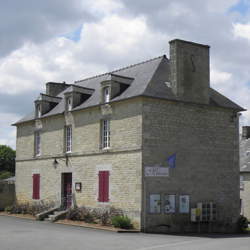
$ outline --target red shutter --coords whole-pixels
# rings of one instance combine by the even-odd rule
[[[33,174],[33,193],[32,198],[35,199],[40,199],[40,174]]]
[[[101,202],[108,202],[109,200],[109,171],[99,171],[99,192],[98,201]]]

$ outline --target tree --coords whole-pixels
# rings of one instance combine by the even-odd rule
[[[11,147],[4,145],[0,145],[0,172],[9,172],[13,174],[15,173],[15,158],[16,154],[15,149],[14,151]]]

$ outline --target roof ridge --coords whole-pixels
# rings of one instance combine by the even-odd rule
[[[101,74],[90,77],[80,80],[74,81],[74,83],[77,83],[92,79],[96,78],[110,74],[112,74],[120,71],[126,69],[137,66],[143,64],[156,60],[160,58],[166,58],[166,56],[164,53],[163,55],[153,58],[149,59],[139,63],[133,64],[130,65],[119,69],[108,72]]]

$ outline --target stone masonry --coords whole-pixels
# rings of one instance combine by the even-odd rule
[[[16,194],[18,203],[49,201],[61,203],[62,191],[62,173],[72,173],[72,182],[73,204],[79,206],[98,207],[110,205],[124,210],[132,219],[137,227],[146,232],[189,232],[197,231],[198,224],[191,221],[191,209],[196,207],[198,202],[213,202],[216,206],[216,221],[201,223],[200,231],[232,232],[236,231],[236,223],[240,213],[238,113],[245,110],[210,87],[209,70],[209,46],[176,39],[170,42],[170,60],[164,56],[101,75],[78,81],[73,84],[47,82],[47,92],[35,101],[35,112],[16,123],[17,129]],[[98,171],[109,171],[109,202],[98,202]],[[110,147],[103,149],[101,145],[102,137],[102,123],[103,119],[110,120]],[[40,200],[32,200],[33,183],[32,178],[33,174],[40,174]],[[65,129],[68,125],[72,126],[72,152],[65,154]],[[41,154],[36,157],[34,140],[36,131],[41,132]],[[171,213],[166,213],[165,195],[174,197],[175,206]],[[182,195],[189,196],[188,210],[184,213],[179,209]],[[168,175],[145,175],[146,169],[154,171],[168,171]],[[104,103],[104,91],[107,87],[109,91],[110,101]],[[168,159],[172,155],[176,156],[175,166],[170,167]],[[81,191],[75,190],[75,183],[81,183],[82,187]],[[151,212],[152,205],[158,209],[156,213]],[[154,200],[150,197],[161,197]],[[70,103],[72,109],[68,110]]]

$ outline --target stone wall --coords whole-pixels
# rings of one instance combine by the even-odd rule
[[[143,162],[143,167],[159,165],[167,168],[167,158],[176,152],[176,168],[170,169],[169,177],[144,177],[143,185],[144,189],[143,199],[144,211],[142,223],[144,228],[148,231],[162,231],[169,232],[192,231],[197,230],[197,226],[190,223],[190,213],[186,214],[179,214],[179,195],[190,195],[190,208],[196,207],[197,202],[202,202],[211,201],[216,203],[217,207],[217,221],[213,226],[212,230],[217,231],[233,231],[235,223],[239,215],[239,189],[238,128],[238,120],[232,120],[233,111],[224,109],[211,107],[204,105],[194,105],[180,102],[176,103],[168,101],[146,98],[143,104],[143,151],[142,156]],[[163,209],[163,199],[161,202],[161,214],[149,214],[149,194],[171,194],[176,195],[176,212],[173,214],[164,214]],[[208,230],[208,226],[204,225],[204,230]]]
[[[242,200],[242,214],[248,218],[249,221],[250,219],[250,173],[246,172],[241,172],[240,175],[243,176],[243,190],[240,191],[240,196]]]
[[[73,191],[75,203],[79,206],[83,205],[93,207],[107,205],[112,205],[124,210],[140,225],[141,199],[141,145],[142,131],[141,98],[135,100],[125,101],[121,103],[115,103],[110,106],[89,108],[89,109],[67,113],[63,115],[45,118],[39,121],[18,126],[17,146],[16,185],[17,202],[33,202],[32,197],[32,174],[36,173],[40,173],[40,199],[44,201],[54,200],[60,200],[61,194],[61,174],[67,172],[72,172],[73,184],[73,188],[76,181],[82,183],[82,192]],[[110,170],[110,202],[106,204],[97,202],[98,186],[98,170]],[[101,120],[107,118],[111,120],[111,148],[105,151],[100,148],[100,132]],[[68,155],[68,165],[66,165],[66,159],[64,151],[64,125],[72,125],[72,153]],[[35,158],[30,151],[34,144],[34,132],[37,128],[41,130],[41,156]],[[56,169],[53,164],[55,157],[59,163]]]
[[[8,206],[13,205],[13,204],[15,200],[15,185],[14,183],[10,184],[6,182],[0,182],[0,211],[3,210],[4,210],[4,208]]]

